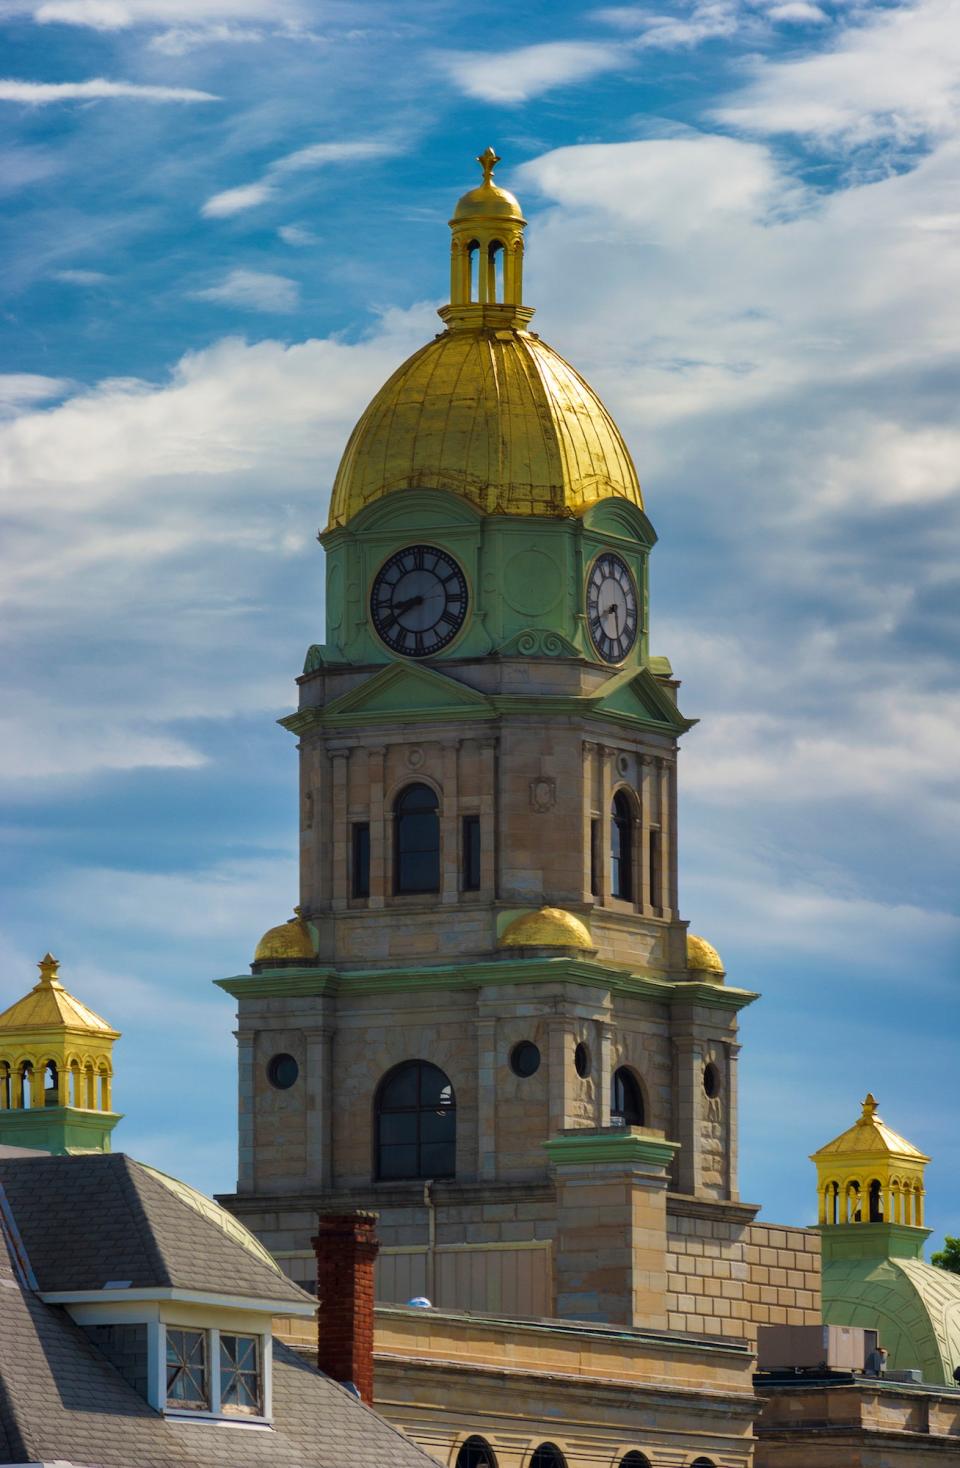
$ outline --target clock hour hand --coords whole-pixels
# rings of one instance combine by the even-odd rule
[[[389,617],[384,619],[383,626],[384,631],[390,631],[400,616],[410,609],[423,604],[423,595],[417,595],[409,598],[392,609]]]

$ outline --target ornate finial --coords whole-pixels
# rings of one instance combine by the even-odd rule
[[[293,907],[293,911],[294,917],[288,921],[300,921],[302,917],[302,909],[300,905]]]
[[[483,170],[483,186],[492,185],[492,177],[495,167],[501,160],[492,147],[488,146],[483,153],[478,156],[476,161],[480,164]]]
[[[40,983],[44,985],[51,985],[58,982],[59,961],[47,952],[37,965],[41,975]]]
[[[868,1093],[862,1104],[862,1119],[867,1120],[872,1120],[877,1112],[878,1106],[878,1102],[872,1093]]]

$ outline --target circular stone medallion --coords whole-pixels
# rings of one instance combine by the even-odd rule
[[[513,609],[524,615],[542,615],[550,611],[559,600],[562,588],[562,575],[559,567],[553,559],[543,551],[531,548],[513,554],[506,564],[503,573],[504,597]]]

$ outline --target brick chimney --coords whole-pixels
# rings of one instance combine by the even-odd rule
[[[312,1239],[317,1261],[318,1327],[318,1368],[339,1383],[353,1383],[363,1401],[373,1404],[374,1268],[380,1245],[375,1233],[378,1213],[358,1211],[348,1214],[318,1216],[318,1235]]]

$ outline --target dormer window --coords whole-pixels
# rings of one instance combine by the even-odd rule
[[[264,1368],[264,1339],[258,1335],[237,1333],[218,1330],[184,1329],[168,1325],[163,1327],[165,1335],[166,1386],[165,1405],[167,1412],[261,1419],[268,1415],[267,1390]]]
[[[170,1409],[207,1411],[210,1407],[207,1373],[206,1333],[202,1331],[174,1329],[168,1327],[166,1331],[166,1351],[167,1373],[166,1406]]]

